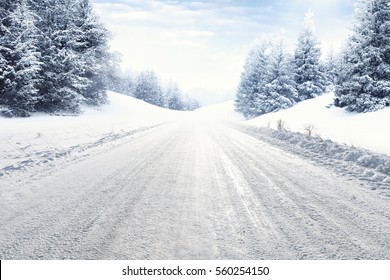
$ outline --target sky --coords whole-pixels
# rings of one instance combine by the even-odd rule
[[[191,95],[197,95],[201,99],[210,99],[209,102],[216,101],[223,96],[232,97],[237,87],[247,54],[253,44],[263,38],[271,38],[282,37],[289,51],[293,50],[304,21],[305,13],[309,8],[313,11],[316,34],[320,41],[324,55],[332,48],[336,50],[340,49],[349,32],[353,13],[355,0],[266,0],[250,1],[218,0],[214,1],[144,0],[93,0],[95,9],[100,18],[113,35],[111,46],[112,50],[120,52],[122,56],[122,66],[136,71],[153,70],[165,81],[171,80],[176,81],[183,90]]]

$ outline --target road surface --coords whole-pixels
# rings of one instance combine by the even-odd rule
[[[390,259],[390,199],[374,192],[353,178],[342,177],[327,169],[254,138],[228,125],[203,121],[184,121],[162,125],[139,133],[115,147],[33,176],[21,175],[11,183],[0,187],[0,259]]]

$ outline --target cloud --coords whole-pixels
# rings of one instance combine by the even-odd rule
[[[189,89],[193,87],[226,88],[236,88],[247,52],[256,38],[264,37],[266,33],[285,37],[285,41],[290,47],[294,46],[299,30],[302,26],[306,10],[311,7],[314,13],[314,19],[320,39],[331,42],[335,48],[345,35],[347,28],[345,23],[350,19],[350,7],[352,0],[321,0],[317,1],[301,0],[284,1],[280,0],[246,1],[221,0],[211,1],[146,0],[94,0],[96,10],[105,24],[115,35],[112,44],[112,48],[123,53],[124,63],[136,69],[141,70],[147,68],[155,69],[164,78],[177,80],[184,89]]]

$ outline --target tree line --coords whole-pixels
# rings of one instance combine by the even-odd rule
[[[79,112],[81,104],[98,105],[104,104],[107,99],[104,82],[105,65],[110,58],[108,43],[109,33],[93,12],[90,0],[2,0],[0,6],[0,104],[8,108],[2,113],[11,116],[27,116],[33,112],[41,112],[54,113],[62,111],[73,113]]]
[[[200,105],[198,101],[188,96],[184,93],[176,82],[170,81],[164,85],[156,72],[152,70],[145,70],[139,73],[128,70],[122,71],[118,65],[112,65],[108,85],[107,85],[110,90],[131,96],[157,106],[173,110],[190,111],[194,110],[200,107]]]
[[[118,56],[109,50],[109,44],[110,34],[93,11],[93,7],[90,0],[0,0],[0,114],[9,117],[26,117],[35,112],[43,112],[53,114],[75,114],[79,113],[83,104],[97,106],[107,103],[107,89],[120,89],[125,93],[155,105],[177,110],[191,110],[199,106],[195,101],[185,98],[177,85],[173,85],[162,91],[156,74],[152,71],[145,71],[138,76],[135,84],[132,77],[127,76],[117,71],[119,63]]]
[[[291,107],[295,103],[318,96],[325,92],[327,84],[327,75],[325,70],[325,66],[320,63],[321,52],[320,51],[319,42],[314,33],[314,25],[312,21],[312,14],[310,9],[306,15],[304,29],[300,32],[296,49],[293,55],[286,52],[284,44],[282,40],[275,40],[274,42],[264,41],[254,46],[248,54],[241,77],[236,96],[235,105],[237,111],[241,113],[247,118],[253,118],[271,112]]]
[[[341,55],[335,91],[336,96],[335,103],[336,106],[345,108],[349,111],[364,112],[375,111],[390,106],[390,4],[388,0],[360,0],[357,4],[352,34],[347,41],[346,46]]]
[[[334,89],[336,98],[334,102],[335,106],[344,107],[349,111],[366,112],[378,110],[390,105],[390,6],[387,0],[359,0],[356,10],[353,32],[349,38],[343,51],[337,56],[332,50],[325,61],[320,61],[321,53],[320,44],[314,32],[311,11],[307,13],[304,26],[298,37],[298,41],[294,54],[286,53],[282,40],[273,43],[265,42],[258,44],[250,51],[246,60],[236,95],[235,108],[247,118],[252,118],[264,114],[288,108],[301,101],[316,97],[326,92],[327,88]]]

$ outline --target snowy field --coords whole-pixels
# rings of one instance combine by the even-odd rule
[[[370,150],[379,153],[390,155],[390,133],[386,127],[387,120],[390,120],[390,107],[376,112],[361,114],[347,112],[343,109],[332,106],[334,97],[333,93],[329,93],[317,98],[298,103],[292,108],[274,113],[267,114],[251,120],[247,121],[246,124],[257,127],[269,127],[277,130],[277,120],[282,120],[285,124],[286,130],[307,134],[307,129],[310,125],[313,129],[312,134],[323,139],[329,139],[333,141]]]

